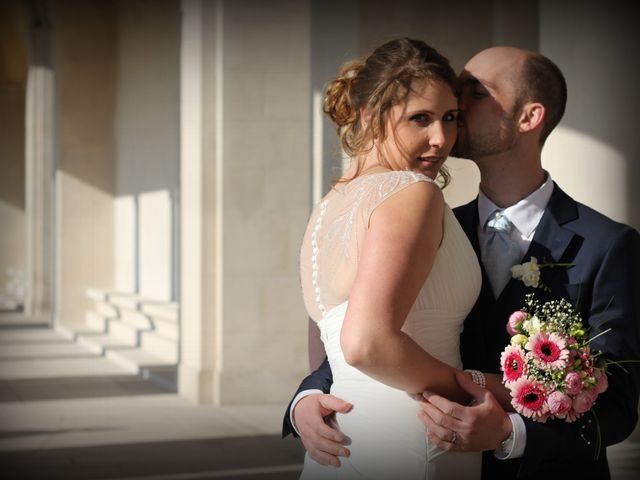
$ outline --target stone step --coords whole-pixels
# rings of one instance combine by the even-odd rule
[[[109,351],[113,349],[122,349],[131,348],[136,345],[114,337],[106,333],[97,333],[93,334],[89,333],[82,333],[77,336],[76,341],[98,355],[104,356]]]
[[[107,332],[108,328],[109,321],[115,317],[107,317],[102,314],[92,310],[85,312],[85,323],[88,328],[97,332]]]
[[[142,332],[150,331],[150,329],[142,329],[118,319],[119,320],[110,320],[109,325],[108,334],[114,338],[119,339],[128,344],[139,345]]]
[[[119,312],[117,307],[107,301],[94,301],[94,311],[104,316],[104,317],[115,318],[119,316]]]
[[[134,311],[139,310],[142,302],[142,299],[138,296],[134,294],[120,293],[115,293],[115,292],[108,295],[108,301],[112,304],[119,308]]]
[[[107,300],[109,293],[107,290],[98,289],[94,288],[89,288],[85,290],[85,295],[86,293],[87,297],[97,302],[103,302],[107,301]]]
[[[106,356],[118,363],[132,373],[140,373],[145,369],[166,369],[177,366],[176,364],[158,356],[138,348],[130,348],[128,349],[116,349],[108,351]]]
[[[121,307],[119,319],[124,322],[129,324],[139,329],[143,329],[147,330],[153,328],[153,324],[149,317],[142,312],[137,310],[131,310],[128,308]]]
[[[68,340],[72,341],[76,341],[79,336],[83,334],[93,335],[103,332],[98,332],[94,329],[88,327],[84,328],[74,328],[62,325],[57,325],[52,329],[56,334]]]
[[[170,363],[177,363],[178,359],[178,345],[176,341],[172,339],[164,337],[154,332],[142,332],[140,345],[143,350]]]
[[[169,391],[177,393],[177,371],[178,373],[177,365],[173,365],[165,367],[142,368],[142,376],[156,385]]]
[[[179,329],[178,324],[164,319],[153,317],[151,321],[153,325],[153,330],[159,335],[166,338],[177,342]]]
[[[161,319],[168,323],[170,322],[174,323],[178,323],[178,304],[174,302],[143,302],[141,306],[141,311],[143,312],[151,318],[156,319]]]
[[[176,391],[177,385],[177,365],[164,359],[138,348],[126,349],[109,350],[105,356],[132,373],[139,374],[157,385],[170,391]]]
[[[106,356],[119,363],[133,373],[139,373],[165,387],[170,386],[175,388],[177,373],[179,325],[179,307],[177,303],[151,300],[130,293],[96,289],[88,289],[87,294],[95,303],[94,309],[86,314],[86,323],[94,333],[83,332],[77,336],[77,341],[93,352]]]

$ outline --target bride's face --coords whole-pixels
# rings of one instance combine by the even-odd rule
[[[393,170],[413,170],[434,179],[447,158],[456,139],[457,129],[458,101],[449,85],[439,80],[421,80],[413,82],[411,90],[404,101],[392,107],[388,113],[386,127],[387,136],[383,141],[376,144],[379,154]]]

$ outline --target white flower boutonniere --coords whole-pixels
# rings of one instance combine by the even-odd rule
[[[531,257],[531,260],[522,264],[514,265],[511,269],[511,273],[513,278],[521,280],[528,287],[538,288],[540,280],[540,265],[539,265],[536,257]]]
[[[522,281],[527,287],[538,288],[548,291],[549,289],[540,279],[542,268],[551,267],[570,267],[576,265],[572,263],[547,263],[539,264],[537,258],[532,256],[529,262],[525,262],[521,264],[515,265],[510,269],[513,278]]]

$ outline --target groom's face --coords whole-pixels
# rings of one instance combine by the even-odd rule
[[[518,133],[517,122],[520,112],[516,87],[523,57],[519,49],[493,48],[479,53],[468,62],[460,76],[462,88],[459,107],[461,111],[457,143],[452,151],[452,155],[477,161],[509,151],[513,147]]]

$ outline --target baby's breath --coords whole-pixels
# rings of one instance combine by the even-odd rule
[[[566,299],[552,300],[542,304],[536,299],[534,294],[526,294],[525,301],[526,306],[525,311],[532,317],[534,316],[539,318],[543,324],[543,330],[546,332],[553,332],[574,337],[576,340],[585,336],[586,332],[584,331],[580,316],[575,312],[572,305]]]

